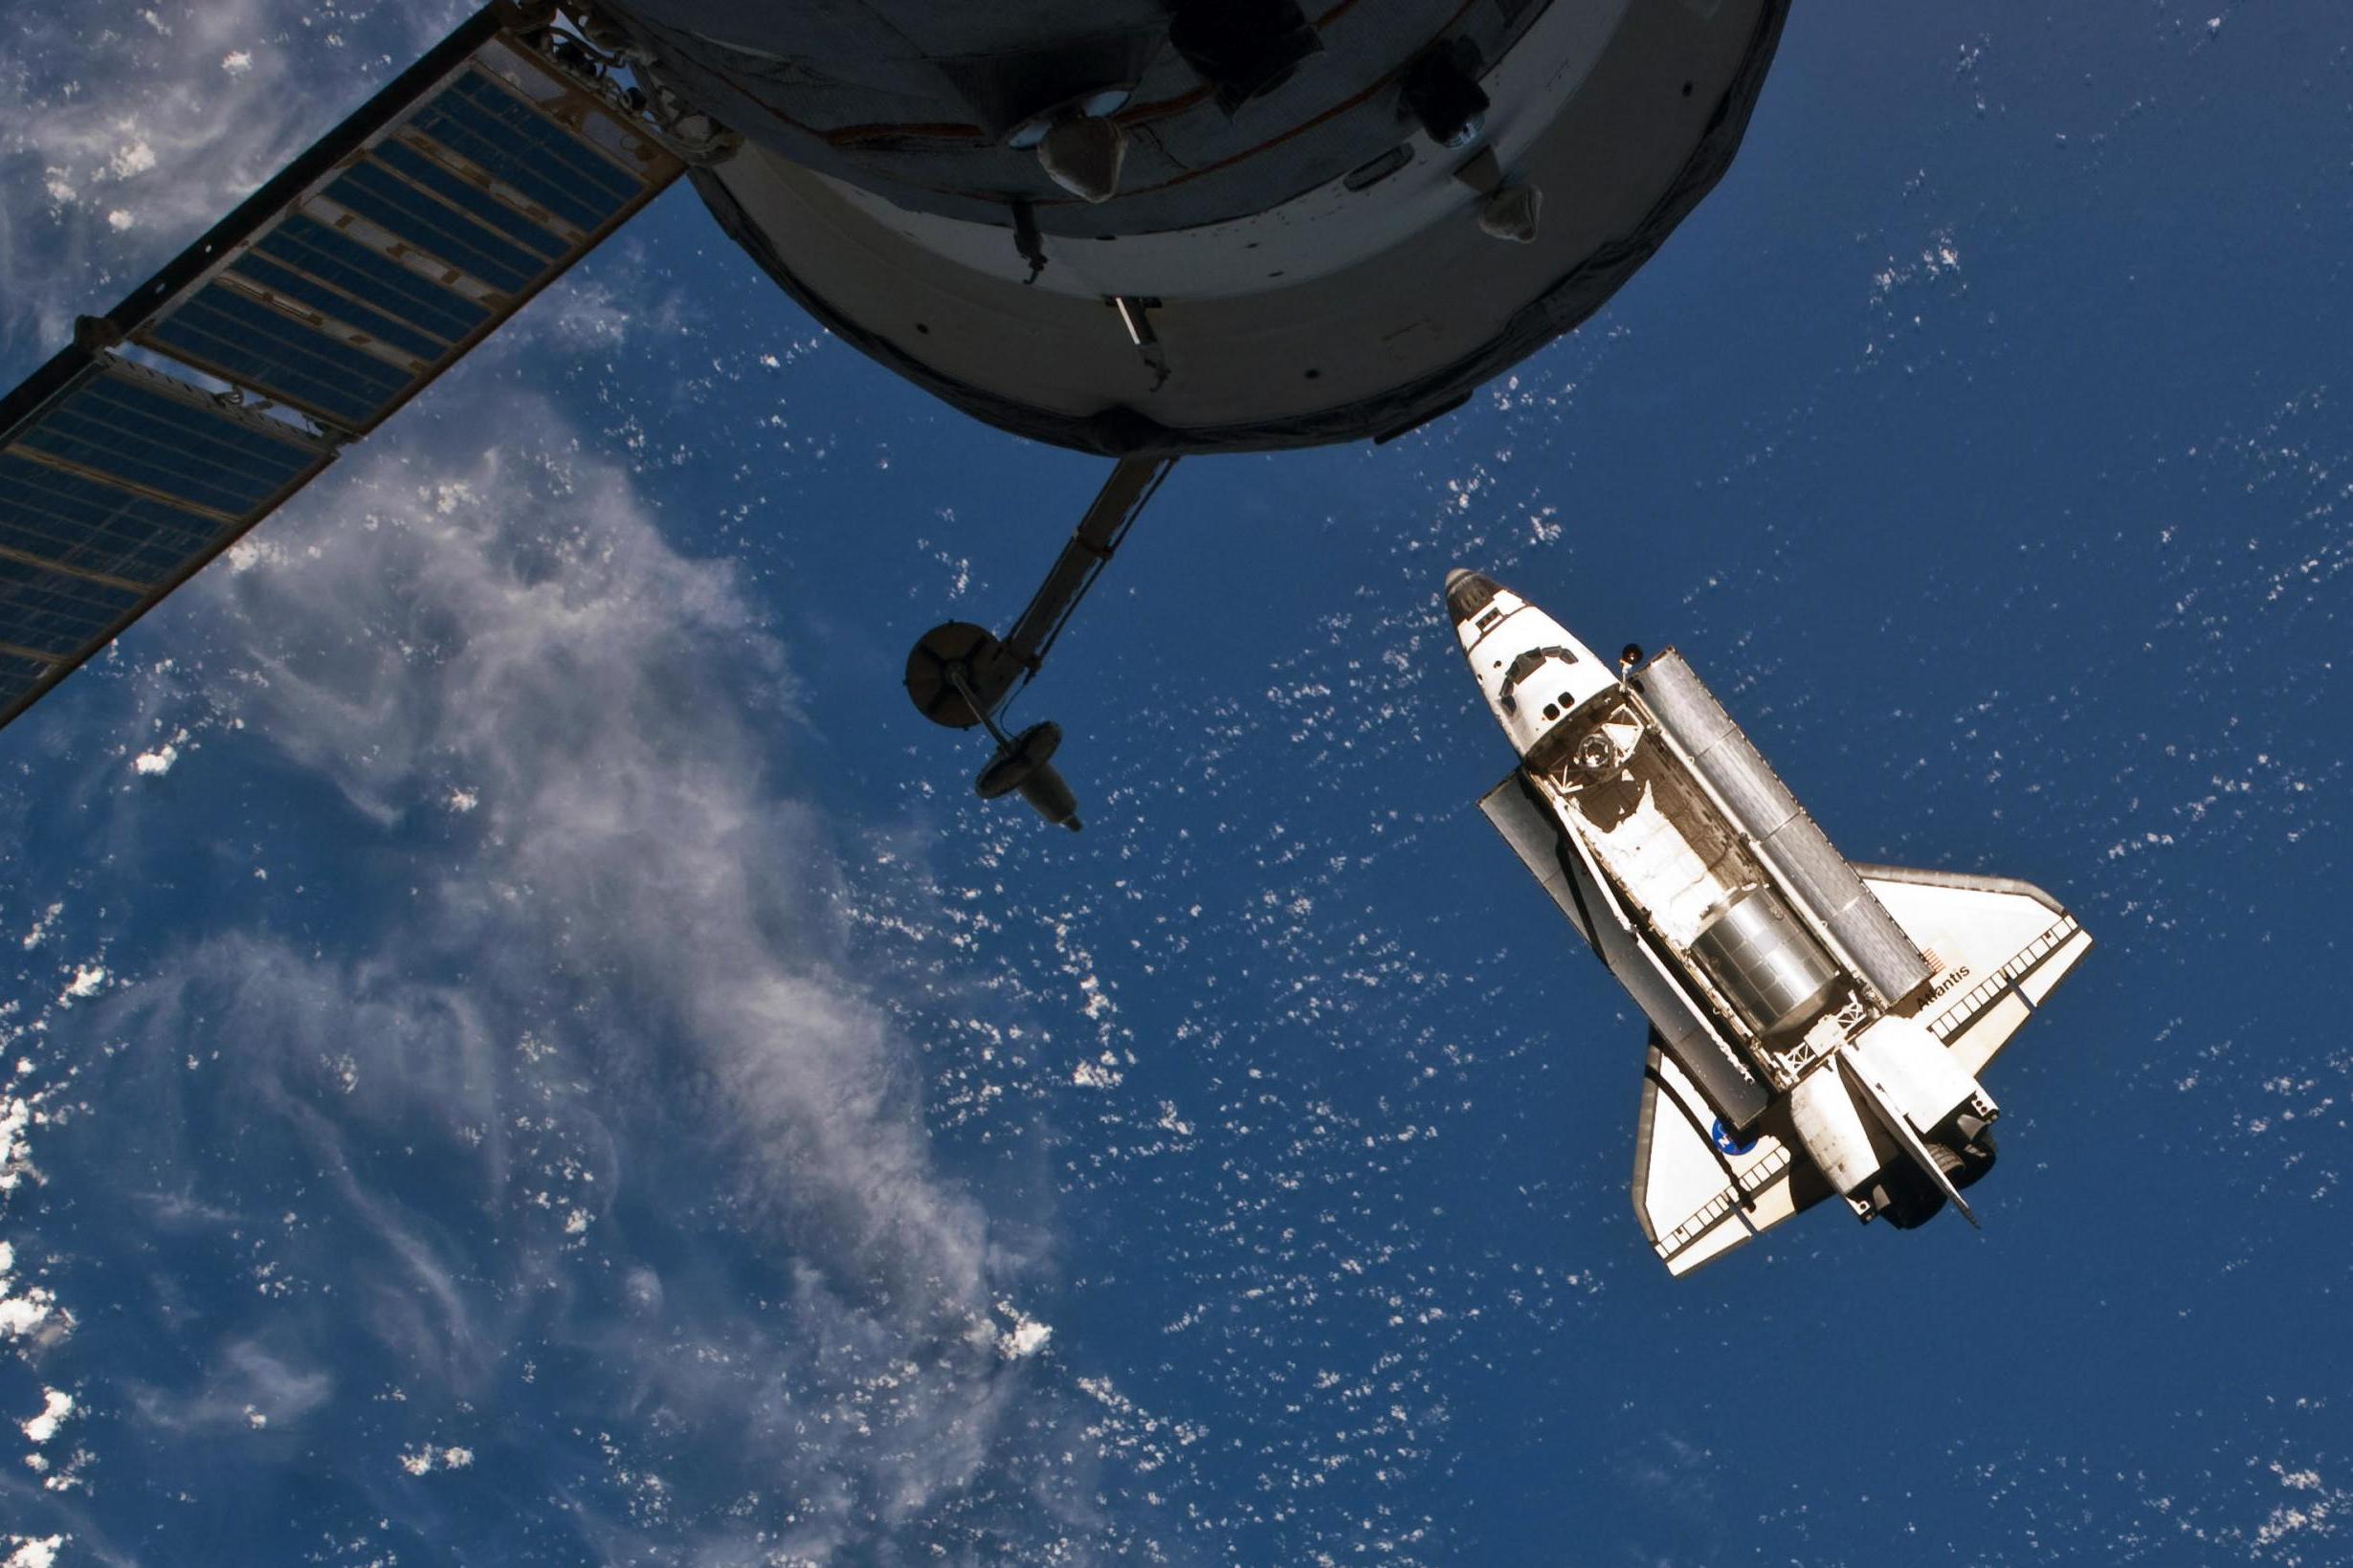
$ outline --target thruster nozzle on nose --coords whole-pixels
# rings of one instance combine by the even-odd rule
[[[1501,590],[1492,579],[1467,569],[1457,568],[1450,572],[1445,582],[1444,593],[1451,619],[1457,625],[1471,619],[1486,607]]]

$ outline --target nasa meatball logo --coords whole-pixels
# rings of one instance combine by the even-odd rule
[[[1710,1129],[1710,1137],[1717,1149],[1726,1156],[1737,1157],[1745,1155],[1754,1149],[1757,1141],[1752,1137],[1743,1140],[1719,1117],[1714,1120]]]

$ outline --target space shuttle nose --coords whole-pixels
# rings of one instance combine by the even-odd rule
[[[1498,585],[1484,575],[1461,568],[1450,572],[1445,582],[1444,595],[1451,619],[1458,626],[1476,616],[1493,601],[1500,590]]]

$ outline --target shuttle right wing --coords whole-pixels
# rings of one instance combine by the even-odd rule
[[[1976,1077],[2093,946],[2093,938],[2051,895],[2024,881],[1967,873],[1857,865],[1868,887],[1937,966],[1929,1000],[1919,1014],[1965,1071]]]

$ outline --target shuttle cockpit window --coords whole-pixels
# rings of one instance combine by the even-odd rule
[[[1577,663],[1576,653],[1565,647],[1547,647],[1525,651],[1515,659],[1507,671],[1499,692],[1502,696],[1509,699],[1518,685],[1553,659],[1565,664]]]

